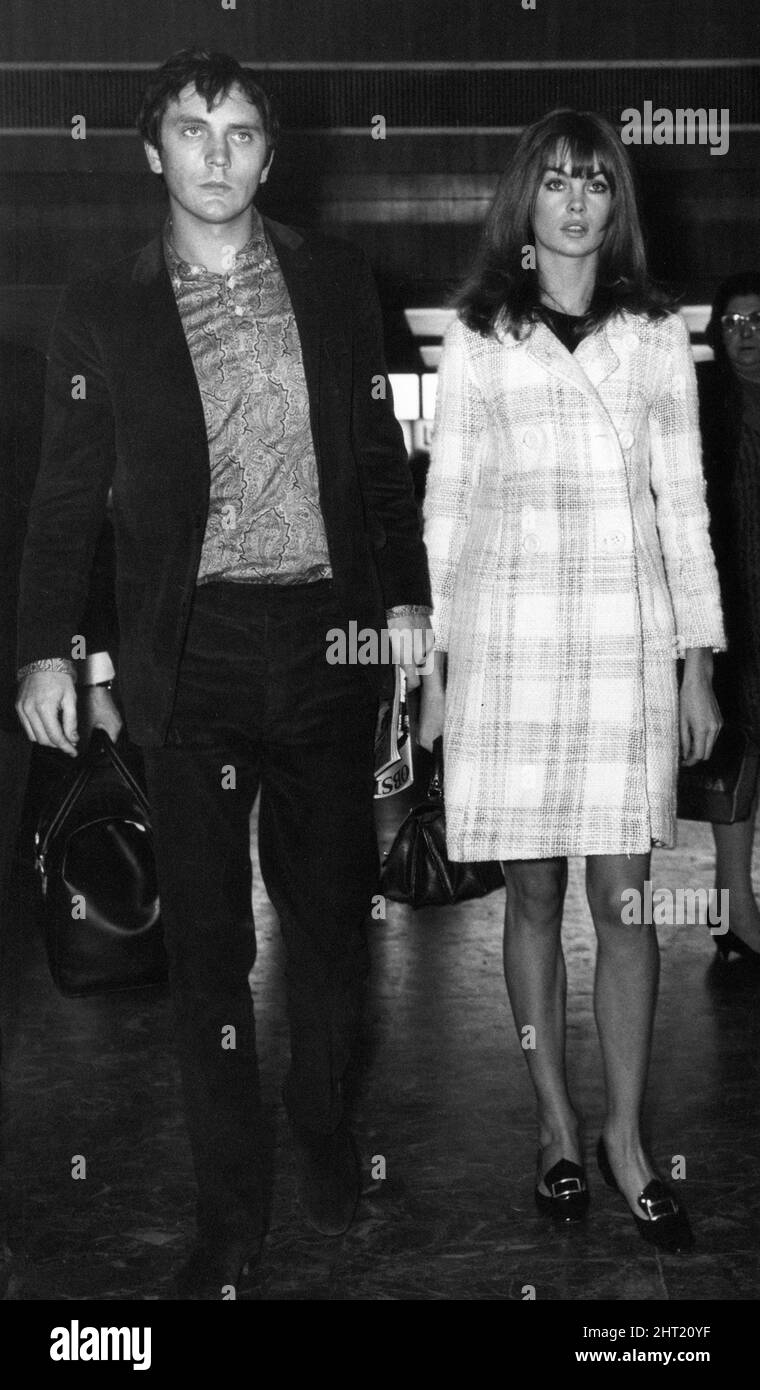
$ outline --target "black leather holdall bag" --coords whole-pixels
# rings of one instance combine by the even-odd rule
[[[41,916],[49,963],[55,984],[65,996],[83,996],[160,983],[166,979],[167,965],[162,933],[149,807],[139,776],[129,768],[104,730],[96,727],[87,748],[63,777],[40,817],[35,838],[36,864],[42,888]]]
[[[412,809],[400,826],[383,865],[380,883],[381,892],[390,900],[406,903],[415,908],[453,904],[483,896],[504,885],[503,871],[498,861],[466,863],[449,860],[446,848],[443,788],[443,742],[440,737],[433,745],[433,768],[429,783],[427,800]]]

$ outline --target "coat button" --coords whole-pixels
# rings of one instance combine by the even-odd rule
[[[522,545],[524,550],[529,553],[536,553],[540,547],[539,537],[534,533],[527,533],[523,538]]]
[[[538,450],[541,445],[543,437],[541,431],[534,427],[529,427],[523,430],[521,438],[525,447],[533,451]]]
[[[632,448],[634,443],[634,438],[633,434],[627,431],[625,431],[620,434],[619,438],[620,444],[623,449],[628,450]]]

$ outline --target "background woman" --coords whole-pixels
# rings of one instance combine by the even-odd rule
[[[712,537],[721,585],[729,651],[716,662],[715,689],[723,715],[744,727],[760,747],[760,273],[741,273],[725,279],[716,292],[707,334],[715,355],[715,365],[700,371],[703,441]],[[716,887],[729,890],[730,931],[715,937],[717,947],[726,957],[733,951],[760,967],[760,912],[753,893],[751,869],[757,799],[749,819],[731,825],[713,825],[716,848]]]
[[[561,1221],[579,1219],[589,1203],[578,1124],[564,1069],[566,976],[560,934],[568,855],[586,855],[587,893],[598,941],[594,1000],[607,1088],[607,1112],[597,1153],[605,1178],[623,1194],[643,1239],[673,1249],[693,1242],[684,1208],[656,1175],[639,1133],[658,978],[658,944],[651,924],[623,925],[620,908],[627,889],[643,894],[652,846],[673,844],[678,740],[689,763],[709,755],[721,721],[711,688],[712,649],[724,645],[719,596],[703,493],[694,373],[687,330],[648,278],[630,170],[616,131],[598,116],[558,110],[524,131],[489,211],[477,260],[458,298],[459,316],[447,334],[439,377],[436,425],[426,504],[426,534],[435,599],[436,672],[425,681],[420,736],[425,747],[444,731],[448,844],[454,860],[502,859],[507,887],[503,967],[517,1027],[533,1026],[536,1047],[524,1052],[538,1100],[537,1204]],[[675,672],[676,634],[686,659],[679,711]]]

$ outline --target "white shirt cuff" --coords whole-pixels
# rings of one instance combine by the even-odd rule
[[[78,675],[78,682],[80,686],[89,686],[107,682],[115,678],[115,670],[108,651],[94,653],[77,663]]]

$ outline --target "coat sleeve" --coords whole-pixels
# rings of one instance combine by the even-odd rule
[[[106,654],[115,663],[118,649],[118,620],[115,598],[115,541],[112,522],[109,514],[104,523],[96,544],[90,576],[86,605],[81,621],[81,630],[86,639],[86,650],[88,659],[98,654]],[[103,663],[98,661],[94,679],[104,679],[100,672]],[[86,666],[80,679],[93,679]]]
[[[382,319],[378,297],[370,267],[363,255],[358,255],[352,298],[354,358],[352,398],[352,443],[358,465],[366,518],[386,609],[405,604],[430,605],[427,561],[402,430],[394,415],[392,395],[384,357]]]
[[[469,370],[464,326],[457,320],[447,331],[438,374],[435,419],[424,512],[425,524],[424,535],[428,552],[433,596],[433,624],[437,649],[449,650],[451,610],[459,563],[470,519],[473,494],[477,476],[477,457],[484,432],[490,427],[486,403]]]
[[[99,351],[74,286],[65,293],[55,322],[48,357],[41,464],[31,505],[20,580],[18,667],[45,657],[71,657],[73,638],[81,633],[93,558],[106,513],[107,496],[115,465],[114,418]]]
[[[724,651],[726,646],[717,573],[709,536],[709,518],[705,497],[705,482],[702,468],[696,380],[688,330],[680,316],[672,315],[663,324],[663,352],[658,356],[657,391],[650,408],[650,479],[655,501],[657,526],[681,649],[701,646]]]

